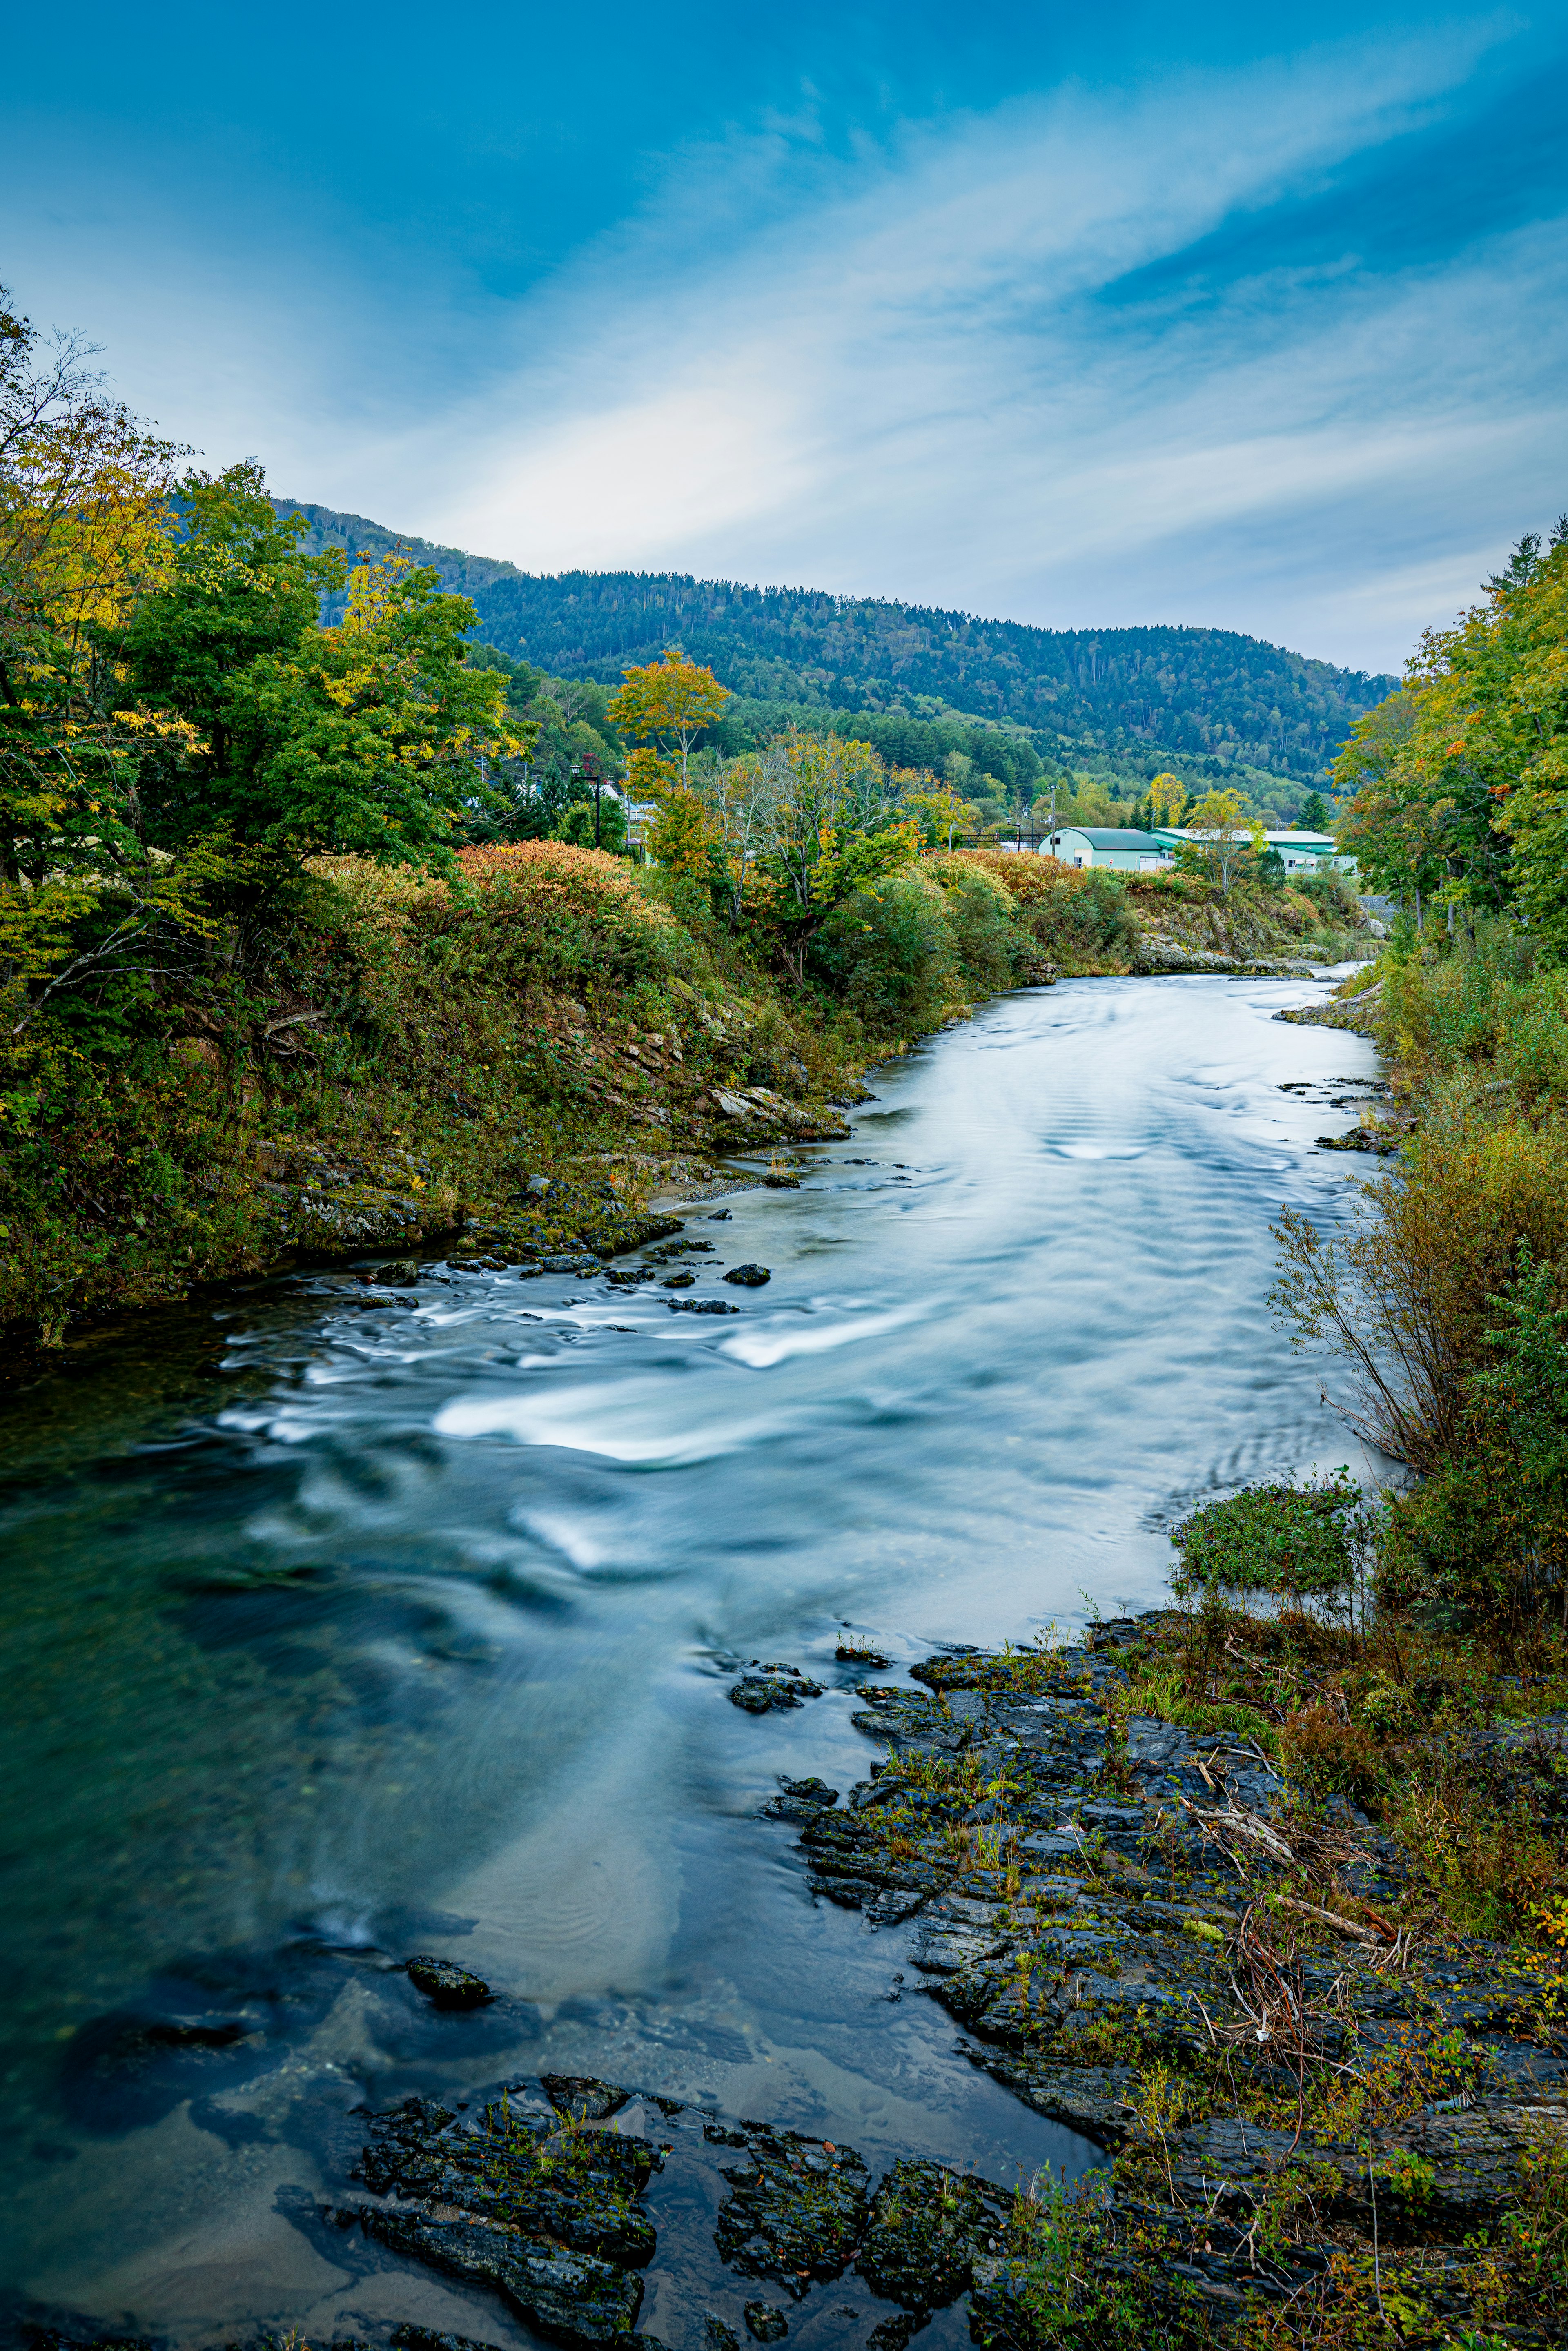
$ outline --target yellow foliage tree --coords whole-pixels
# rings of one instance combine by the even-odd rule
[[[179,914],[177,884],[147,854],[137,836],[136,778],[148,746],[193,737],[189,726],[131,705],[100,643],[169,564],[169,495],[180,450],[143,430],[122,406],[105,398],[89,350],[67,336],[47,345],[0,289],[0,977],[10,984],[43,981],[47,994],[68,970],[76,972],[141,937],[159,905]],[[109,891],[114,899],[91,951],[73,946],[73,927]]]
[[[632,789],[653,796],[676,785],[682,791],[690,788],[690,752],[698,736],[718,717],[730,695],[708,668],[687,661],[677,647],[669,647],[658,663],[627,668],[622,674],[625,683],[609,703],[608,717],[629,741],[642,747],[630,761]]]
[[[1187,798],[1186,788],[1174,773],[1163,771],[1151,780],[1146,796],[1155,822],[1162,827],[1178,823]]]

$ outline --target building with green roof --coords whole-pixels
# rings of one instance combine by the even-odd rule
[[[1132,829],[1061,827],[1041,845],[1041,854],[1055,855],[1061,862],[1078,868],[1104,867],[1124,872],[1157,872],[1171,866],[1173,854],[1157,835]]]

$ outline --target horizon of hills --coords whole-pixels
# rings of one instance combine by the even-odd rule
[[[274,496],[277,510],[307,517],[306,552],[334,547],[372,558],[400,552],[438,571],[443,587],[474,601],[481,637],[506,655],[559,677],[616,682],[622,668],[654,659],[672,643],[711,667],[720,682],[754,705],[936,719],[946,716],[1024,731],[1045,760],[1069,768],[1087,763],[1149,776],[1167,763],[1207,778],[1248,773],[1319,784],[1353,723],[1399,684],[1392,674],[1345,670],[1230,630],[1170,625],[1065,631],[876,599],[660,573],[572,571],[533,575],[508,561],[456,550],[318,503]]]

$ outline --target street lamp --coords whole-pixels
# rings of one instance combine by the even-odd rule
[[[595,756],[591,753],[584,753],[580,772],[591,783],[594,801],[594,845],[597,850],[601,844],[601,793],[604,780],[601,770]]]

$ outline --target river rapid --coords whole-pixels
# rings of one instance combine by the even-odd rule
[[[755,1817],[781,1772],[851,1785],[876,1752],[851,1725],[852,1674],[832,1656],[848,1629],[903,1667],[943,1641],[988,1643],[1159,1601],[1170,1526],[1194,1499],[1257,1477],[1359,1458],[1267,1306],[1280,1204],[1343,1220],[1362,1164],[1316,1152],[1375,1065],[1361,1040],[1271,1018],[1322,984],[1197,978],[1071,983],[1001,998],[878,1077],[850,1142],[814,1149],[800,1192],[746,1190],[688,1211],[685,1236],[715,1244],[688,1291],[433,1268],[413,1303],[371,1312],[349,1274],[291,1276],[86,1340],[8,1407],[4,1492],[4,2124],[12,2221],[2,2282],[14,2311],[193,2344],[293,2325],[320,2344],[406,2313],[398,2274],[350,2275],[302,2216],[340,2180],[353,2106],[546,2070],[591,2074],[837,2138],[878,2161],[915,2152],[1009,2181],[1098,2159],[1082,2141],[1031,2115],[956,2052],[954,2025],[905,1973],[903,1936],[810,1899],[785,1826]],[[429,2010],[393,1963],[418,1949],[453,1958],[497,1987],[494,2008],[457,2018]],[[724,1701],[737,1667],[756,1659],[803,1667],[827,1692],[794,1713],[751,1719]],[[437,2296],[443,2325],[520,2341],[506,2320]],[[752,1259],[772,1269],[767,1289],[727,1288],[716,1270]],[[724,1318],[671,1311],[674,1295],[738,1304]]]

